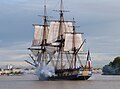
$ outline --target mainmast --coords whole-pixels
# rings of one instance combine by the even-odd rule
[[[64,20],[63,11],[63,0],[61,0],[60,8],[59,12],[60,10],[60,23],[59,27],[58,40],[61,40],[60,49],[59,47],[60,56],[61,58],[60,57],[61,61],[61,69],[63,69],[63,45],[64,47],[63,43],[64,39],[63,41],[63,24]]]
[[[74,19],[73,17],[73,48],[72,46],[73,50],[73,54],[74,64],[74,68],[76,68],[76,62],[77,60],[75,52],[76,52],[75,41],[75,27],[74,22],[75,24]]]
[[[63,24],[62,23],[64,22],[63,9],[63,0],[61,0],[60,8],[59,13],[60,11],[59,15],[60,13],[60,22],[58,35],[58,39],[62,39],[63,37],[63,31],[62,26]]]
[[[64,29],[63,26],[64,22],[64,18],[63,13],[64,12],[63,9],[63,0],[61,0],[60,5],[60,11],[59,9],[60,18],[59,22],[58,35],[57,40],[60,44],[58,47],[58,55],[59,53],[57,60],[57,61],[60,60],[61,69],[63,69],[63,51],[64,43],[63,34],[64,30],[63,32]],[[59,62],[56,62],[56,68],[58,63]]]
[[[44,0],[44,17],[43,15],[44,19],[44,23],[43,28],[44,26],[43,36],[42,45],[45,45],[47,41],[47,36],[46,32],[47,28],[47,17],[46,13],[47,15],[46,6],[46,0]]]

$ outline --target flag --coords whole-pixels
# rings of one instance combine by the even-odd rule
[[[92,68],[91,67],[91,62],[90,53],[88,49],[87,60],[88,69]]]

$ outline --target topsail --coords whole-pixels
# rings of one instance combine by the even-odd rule
[[[74,47],[77,49],[79,48],[83,41],[82,38],[82,34],[76,33],[75,34],[71,33],[66,33],[65,40],[64,52],[65,51],[73,51]],[[82,51],[83,51],[83,47],[79,50]],[[73,38],[74,35],[74,40]],[[74,45],[73,43],[74,41]]]
[[[34,28],[34,37],[32,46],[37,46],[41,45],[43,37],[43,28],[44,30],[43,26],[35,25]]]
[[[55,43],[53,42],[57,41],[59,34],[59,30],[60,22],[56,21],[50,23],[50,27],[48,35],[47,43]],[[64,39],[65,37],[65,32],[73,32],[72,26],[72,22],[62,22],[62,26],[61,29],[62,29],[61,36],[62,34]]]

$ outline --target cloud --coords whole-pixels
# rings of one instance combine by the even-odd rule
[[[16,42],[14,43],[10,43],[12,44],[8,43],[10,44],[3,46],[5,47],[0,48],[0,61],[3,62],[24,62],[24,60],[29,59],[29,54],[28,56],[29,52],[29,51],[26,49],[32,45],[27,45],[31,42]]]
[[[17,67],[21,67],[19,68],[24,67],[22,68],[28,67],[29,68],[33,66],[27,65],[29,64],[23,61],[24,62],[13,62],[7,61],[9,62],[1,62],[0,64],[0,68],[8,68],[6,66],[10,64],[14,65],[12,66],[16,68]]]
[[[109,64],[109,62],[113,61],[115,57],[119,56],[119,53],[102,53],[104,52],[100,53],[98,53],[94,52],[96,53],[91,53],[92,66],[95,67],[101,67],[101,68],[105,65]]]
[[[95,62],[99,64],[100,65],[104,64],[102,60],[108,60],[112,59],[120,54],[119,50],[120,48],[119,43],[120,45],[120,34],[119,36],[120,30],[120,24],[119,26],[120,20],[120,0],[78,0],[74,1],[68,0],[64,0],[64,6],[65,10],[70,10],[70,13],[65,13],[65,19],[72,20],[73,16],[74,17],[76,21],[76,25],[80,26],[81,27],[76,29],[84,33],[84,36],[87,40],[87,44],[93,54],[93,58],[95,58]],[[26,56],[28,53],[27,48],[32,44],[28,41],[32,41],[33,35],[33,30],[32,23],[42,23],[42,18],[37,17],[37,15],[41,14],[42,16],[43,12],[43,4],[44,0],[10,0],[12,1],[6,0],[1,0],[0,3],[0,13],[1,11],[0,18],[0,25],[1,23],[0,30],[0,61],[11,61],[20,61],[26,58]],[[59,4],[60,0],[54,1],[56,0],[47,0],[47,11],[49,16],[57,17],[59,18],[58,14],[54,12],[52,12],[52,10],[57,9],[59,9]]]
[[[2,3],[9,4],[13,4],[23,2],[30,1],[28,0],[10,0],[12,1],[7,0],[3,0],[1,1],[0,2]]]

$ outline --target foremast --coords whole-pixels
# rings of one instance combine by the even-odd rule
[[[47,32],[48,26],[47,21],[47,17],[46,4],[46,0],[44,0],[44,13],[43,18],[44,22],[43,27],[43,36],[41,46],[41,52],[38,52],[38,56],[37,61],[38,61],[38,65],[42,66],[46,65],[47,61],[48,61],[47,57],[48,55],[46,51],[47,39],[47,34],[48,30]]]
[[[33,42],[31,48],[27,48],[29,49],[29,51],[30,49],[33,54],[33,56],[31,54],[30,56],[34,62],[34,66],[36,67],[40,65],[42,64],[40,63],[45,63],[43,64],[47,63],[48,59],[47,58],[48,54],[47,54],[45,46],[47,45],[47,40],[48,30],[47,15],[46,4],[46,0],[44,0],[44,15],[42,16],[43,18],[43,25],[35,24],[33,24],[35,32],[34,30],[34,37]],[[33,64],[28,61],[27,62],[30,64]],[[34,55],[36,57],[33,57]]]

